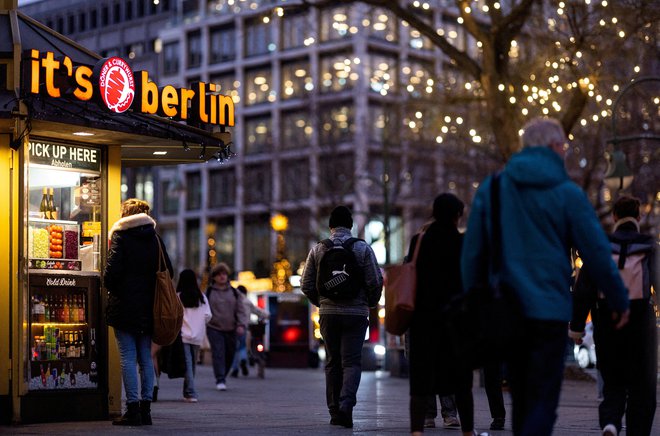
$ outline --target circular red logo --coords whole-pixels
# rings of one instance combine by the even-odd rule
[[[129,109],[134,99],[135,93],[135,83],[133,73],[129,65],[122,59],[118,57],[112,57],[103,61],[99,73],[99,77],[98,81],[101,99],[111,111],[118,113],[122,113]]]

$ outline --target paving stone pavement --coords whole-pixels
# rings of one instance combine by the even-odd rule
[[[364,372],[358,395],[358,403],[354,411],[354,426],[352,430],[330,425],[325,405],[323,369],[282,369],[266,368],[266,379],[258,379],[253,368],[249,377],[229,378],[227,392],[216,391],[210,365],[199,365],[196,380],[199,403],[183,403],[182,398],[183,379],[168,379],[163,374],[158,401],[152,405],[153,426],[125,427],[112,426],[109,421],[74,422],[0,426],[0,434],[19,435],[118,435],[125,434],[148,435],[191,435],[206,434],[259,436],[264,435],[408,435],[408,379],[393,377],[386,371]],[[565,380],[554,435],[563,436],[598,435],[596,385],[594,381],[578,380]],[[479,385],[479,374],[475,372],[475,422],[477,430],[487,430],[490,420],[485,392]],[[430,435],[461,435],[457,429],[445,429],[441,427],[425,431]],[[660,435],[660,413],[656,412],[653,434]],[[508,419],[505,430],[490,432],[495,436],[512,434]],[[505,394],[507,414],[511,411],[510,398]],[[441,419],[436,419],[437,424],[441,425]]]

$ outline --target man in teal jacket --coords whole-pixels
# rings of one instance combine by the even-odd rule
[[[571,247],[578,249],[598,286],[605,294],[620,326],[627,322],[629,304],[626,289],[611,258],[608,240],[584,192],[570,180],[564,166],[567,138],[558,120],[537,118],[525,125],[522,137],[523,149],[510,159],[500,177],[500,198],[502,247],[500,279],[514,290],[520,301],[525,319],[523,339],[507,360],[513,400],[513,430],[515,435],[550,435],[555,421],[562,379],[568,322],[572,316],[571,285],[572,266],[570,256]],[[490,176],[482,183],[473,200],[462,255],[462,275],[465,290],[485,280],[488,236],[491,232],[490,213]]]

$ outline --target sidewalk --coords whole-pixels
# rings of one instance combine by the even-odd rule
[[[266,369],[266,379],[257,379],[253,368],[249,377],[228,378],[228,391],[216,392],[210,365],[199,366],[196,381],[199,403],[189,404],[182,401],[182,379],[170,380],[162,376],[158,401],[152,405],[153,426],[135,427],[113,427],[109,421],[55,423],[0,427],[0,434],[23,435],[105,435],[109,434],[174,435],[185,436],[201,434],[240,435],[349,435],[351,430],[329,425],[329,417],[326,410],[324,373],[322,369]],[[358,396],[358,403],[355,409],[353,434],[376,435],[409,435],[408,400],[408,379],[391,377],[388,372],[364,372]],[[596,386],[594,381],[565,380],[554,436],[598,435]],[[487,400],[484,390],[478,386],[478,377],[475,377],[475,416],[476,430],[486,431],[490,423]],[[459,435],[460,431],[440,428],[425,431],[429,435]],[[660,413],[656,412],[653,434],[660,434]],[[510,430],[490,432],[494,435],[512,435]],[[505,401],[508,416],[511,410],[510,400],[505,393]],[[441,426],[441,419],[436,419],[436,423]],[[507,430],[511,426],[507,417]]]

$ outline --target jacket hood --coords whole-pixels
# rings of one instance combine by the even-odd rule
[[[505,168],[505,171],[517,185],[523,185],[540,188],[551,188],[567,180],[568,176],[563,161],[559,155],[549,148],[545,146],[535,146],[533,147],[527,147],[511,157]]]
[[[115,222],[109,232],[109,239],[112,239],[112,236],[115,231],[123,231],[132,230],[132,232],[139,236],[141,234],[145,236],[150,236],[155,234],[155,229],[156,223],[154,219],[145,213],[139,213],[141,214],[130,215],[122,218]]]

